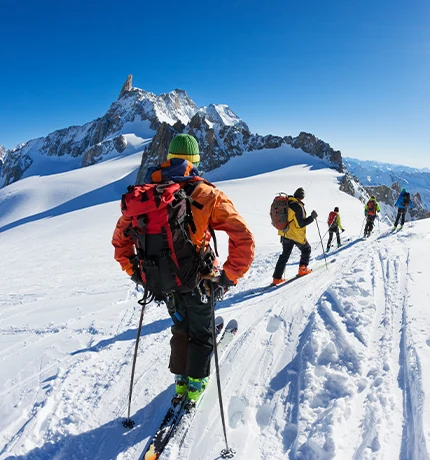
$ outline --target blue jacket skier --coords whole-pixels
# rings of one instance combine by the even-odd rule
[[[410,197],[410,193],[405,190],[407,189],[403,188],[397,200],[395,205],[398,209],[396,220],[394,225],[394,229],[396,229],[398,225],[400,219],[401,217],[401,227],[403,227],[405,221],[405,217],[407,210],[408,209],[412,209],[413,205]]]

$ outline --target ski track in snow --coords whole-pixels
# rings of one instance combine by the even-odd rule
[[[430,329],[424,304],[430,300],[424,268],[416,255],[427,242],[429,225],[407,224],[401,233],[379,229],[365,242],[351,234],[345,245],[329,254],[328,259],[336,262],[280,288],[263,290],[269,283],[280,248],[271,228],[267,229],[257,205],[250,213],[239,197],[255,187],[254,182],[244,179],[223,183],[255,231],[257,246],[256,258],[248,274],[216,308],[226,322],[234,317],[239,322],[239,331],[221,360],[221,376],[228,438],[239,459],[360,460],[428,460],[427,440],[430,436],[429,410],[426,403],[426,373],[430,363]],[[97,207],[51,218],[49,226],[38,220],[26,224],[33,230],[34,252],[45,253],[42,269],[58,288],[43,285],[38,269],[28,266],[28,282],[22,287],[18,281],[19,267],[11,266],[5,275],[10,286],[6,295],[1,297],[2,317],[0,323],[0,364],[8,371],[0,387],[0,459],[98,459],[137,460],[160,422],[173,392],[173,380],[168,368],[170,321],[164,306],[151,305],[146,308],[139,348],[131,410],[135,428],[127,432],[121,424],[127,414],[131,366],[140,312],[137,293],[111,260],[110,236],[119,208],[104,203]],[[215,378],[213,378],[182,448],[173,445],[160,457],[164,460],[215,460],[224,446]],[[77,245],[63,249],[70,271],[62,272],[55,247],[74,218],[88,223],[90,217],[104,221],[98,252],[92,256],[106,269],[95,279],[93,267],[83,264],[78,244],[86,255],[92,248],[83,244],[93,236],[91,228],[73,234]],[[334,171],[306,171],[294,167],[260,176],[263,184],[272,178],[282,185],[286,173],[292,181],[298,171],[309,176],[308,187],[320,190],[333,186],[331,192],[345,210],[355,205],[345,226],[361,225],[354,199],[339,193]],[[24,237],[20,226],[8,231],[14,233],[2,248],[7,261],[20,250]],[[310,240],[313,247],[312,267],[317,268],[324,264],[317,238]],[[288,278],[297,271],[299,253],[295,249],[285,271]]]

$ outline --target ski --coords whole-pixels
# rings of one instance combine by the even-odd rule
[[[279,288],[289,284],[298,279],[303,278],[309,275],[310,275],[316,271],[320,270],[326,267],[326,263],[319,265],[311,270],[313,271],[306,275],[300,275],[302,276],[297,275],[276,285],[272,283],[267,286],[262,289],[266,290],[274,288]],[[332,259],[327,262],[327,264],[335,263],[336,259]]]
[[[195,402],[191,401],[185,406],[183,414],[177,423],[173,434],[170,440],[170,444],[175,444],[180,451],[185,441],[187,435],[193,423],[199,407],[202,405],[207,390],[205,390],[199,399]],[[218,345],[218,353],[221,361],[224,356],[226,350],[234,338],[238,330],[238,323],[235,319],[229,321],[221,338]]]
[[[325,251],[326,255],[328,255],[332,254],[337,251],[347,247],[352,240],[352,238],[348,238],[343,241],[340,246],[333,246],[333,250],[330,246],[329,250],[327,250]]]
[[[184,411],[187,401],[187,395],[185,394],[179,403],[175,404],[174,398],[171,403],[169,409],[168,409],[164,418],[152,439],[150,444],[143,457],[143,460],[153,460],[157,459],[163,450],[172,434],[177,423]]]
[[[141,460],[155,460],[159,458],[165,448],[176,432],[180,422],[184,416],[189,414],[194,410],[191,404],[186,395],[178,401],[173,399],[160,425],[144,453]],[[219,315],[215,320],[215,324],[217,333],[217,345],[219,354],[221,357],[237,330],[237,321],[231,319],[224,329],[224,319]],[[200,404],[201,397],[197,403]],[[205,393],[201,394],[203,398]]]
[[[217,316],[215,320],[215,324],[217,336],[217,338],[220,337],[220,334],[224,327],[224,321],[223,317],[219,316]]]

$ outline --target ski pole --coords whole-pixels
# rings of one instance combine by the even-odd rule
[[[130,386],[129,390],[128,409],[128,415],[126,419],[122,423],[124,427],[129,429],[133,428],[135,423],[130,417],[131,403],[133,386],[135,369],[138,348],[141,330],[143,321],[144,313],[146,306],[151,300],[147,301],[148,293],[146,286],[145,286],[143,298],[138,302],[142,307],[138,329],[137,334],[135,345],[131,376]]]
[[[229,447],[227,437],[226,427],[223,404],[221,386],[219,366],[218,353],[216,341],[216,335],[215,312],[215,293],[214,284],[212,281],[210,284],[210,298],[212,314],[212,332],[214,344],[214,357],[216,372],[216,376],[218,393],[220,410],[222,425],[226,448],[222,450],[220,454],[222,458],[231,458],[236,454],[235,450]]]
[[[361,235],[364,225],[364,224],[366,220],[366,216],[365,215],[363,222],[360,232],[360,236]]]
[[[322,240],[320,231],[317,219],[315,219],[315,220],[317,227],[320,238],[322,248],[325,261],[326,267],[328,269],[327,259],[326,258],[326,254],[324,250],[323,242]]]
[[[329,228],[323,236],[322,238],[323,240],[329,231]],[[317,243],[313,249],[313,251],[316,250],[317,247],[319,243]]]

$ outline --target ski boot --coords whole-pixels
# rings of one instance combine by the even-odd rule
[[[330,247],[327,247],[326,250],[327,254],[330,250]]]
[[[209,381],[209,377],[199,378],[195,379],[190,377],[188,379],[188,399],[191,403],[195,405],[196,401],[201,397],[207,386]]]
[[[286,280],[283,278],[279,279],[275,278],[273,278],[272,285],[275,286],[280,284],[284,282]]]
[[[176,376],[175,374],[175,392],[176,392],[172,400],[172,404],[176,405],[183,399],[187,392],[188,388],[188,378],[185,376],[181,374],[177,374]]]
[[[342,243],[339,243],[337,246],[339,249],[342,245]]]
[[[312,272],[312,269],[311,269],[304,265],[302,265],[299,267],[298,276],[303,276],[308,274]]]

